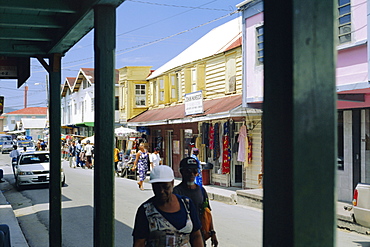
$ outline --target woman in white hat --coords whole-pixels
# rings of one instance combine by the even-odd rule
[[[156,247],[166,246],[171,247],[202,247],[204,246],[200,230],[201,224],[195,206],[189,198],[173,194],[174,180],[173,170],[169,166],[164,165],[154,167],[150,175],[150,182],[152,185],[154,196],[142,204],[137,210],[134,229],[132,234],[134,238],[134,247],[143,247],[147,246]]]

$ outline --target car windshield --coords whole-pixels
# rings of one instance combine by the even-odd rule
[[[21,165],[24,164],[43,163],[45,163],[49,162],[49,154],[48,154],[42,153],[44,154],[31,154],[23,155],[21,158],[20,163]]]

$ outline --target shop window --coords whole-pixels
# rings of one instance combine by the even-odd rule
[[[183,157],[187,157],[191,155],[191,150],[193,143],[193,133],[192,129],[184,129],[184,144]]]

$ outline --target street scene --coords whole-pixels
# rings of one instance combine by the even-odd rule
[[[78,168],[70,168],[67,161],[62,161],[66,177],[66,183],[62,190],[62,207],[63,247],[93,246],[93,176],[94,170]],[[9,154],[0,154],[0,168],[4,170],[6,182],[0,184],[3,195],[12,206],[27,243],[31,247],[49,247],[48,239],[49,221],[49,193],[48,186],[34,187],[19,191],[15,190],[14,179],[11,169]],[[211,201],[212,212],[214,219],[214,224],[220,246],[230,247],[249,246],[262,246],[262,210],[248,206],[232,205],[218,201]],[[144,191],[139,191],[135,180],[115,176],[115,246],[125,247],[132,246],[132,235],[135,213],[140,204],[153,195],[150,183],[144,183]],[[343,247],[352,246],[359,246],[363,247],[370,246],[370,236],[341,229],[337,229],[337,246]],[[181,182],[177,179],[176,183]]]
[[[1,2],[0,66],[0,246],[136,246],[202,247],[206,246],[370,246],[370,105],[369,18],[370,0],[307,1],[295,0],[283,4],[279,1],[247,0],[186,1],[180,5],[170,0],[154,1],[122,0],[57,0],[44,2],[30,1]]]

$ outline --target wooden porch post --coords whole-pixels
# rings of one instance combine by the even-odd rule
[[[264,179],[264,197],[263,246],[334,246],[336,240],[335,197],[335,173],[337,156],[336,117],[334,17],[334,0],[293,0],[291,1],[264,1],[264,45],[264,113],[263,118],[265,174]]]
[[[61,209],[61,176],[60,172],[61,166],[61,113],[61,93],[60,89],[61,81],[61,54],[53,54],[49,60],[49,103],[49,112],[52,112],[54,117],[49,117],[49,123],[50,127],[49,136],[49,141],[48,145],[50,153],[50,178],[49,201],[50,206],[49,215],[49,246],[53,246],[58,247],[62,246],[62,232]]]
[[[95,31],[94,36],[95,66],[95,130],[94,191],[94,246],[114,246],[114,181],[113,158],[114,130],[114,100],[115,78],[115,51],[116,39],[115,35],[116,25],[116,8],[112,5],[97,5],[94,10],[94,21]]]

